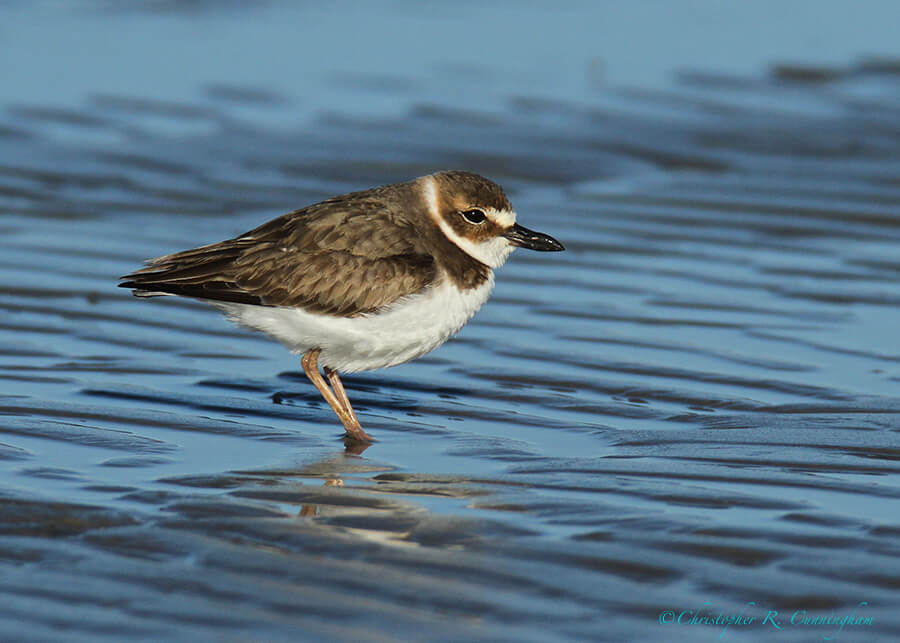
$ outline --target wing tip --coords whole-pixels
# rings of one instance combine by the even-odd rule
[[[136,297],[141,297],[141,298],[171,295],[172,293],[165,292],[157,290],[146,289],[141,284],[136,281],[130,280],[132,281],[127,281],[117,284],[118,287],[132,289],[132,295]],[[124,279],[128,276],[120,278],[120,279]]]

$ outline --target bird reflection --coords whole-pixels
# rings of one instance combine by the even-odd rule
[[[345,455],[351,455],[358,456],[365,452],[373,444],[370,442],[362,442],[348,438],[344,438],[345,450]]]
[[[319,513],[319,509],[318,505],[309,505],[303,504],[298,515],[301,517],[316,517]],[[344,486],[344,481],[340,478],[329,478],[324,482],[324,486],[329,487],[333,487],[335,486],[340,487]]]

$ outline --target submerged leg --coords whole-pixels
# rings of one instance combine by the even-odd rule
[[[357,446],[353,449],[348,445],[348,451],[358,455],[362,453],[374,439],[363,430],[359,421],[356,415],[338,374],[335,370],[325,367],[324,371],[339,401],[354,423],[356,428],[355,432],[351,433],[348,428],[348,434]],[[359,444],[363,444],[362,450],[359,450]]]
[[[304,372],[339,418],[343,424],[348,436],[353,440],[369,442],[374,441],[362,428],[354,412],[336,372],[327,368],[326,373],[338,392],[337,396],[330,388],[318,370],[318,359],[321,349],[315,349],[307,352],[302,357],[301,361]]]
[[[361,426],[352,407],[351,403],[341,381],[340,377],[336,371],[327,367],[323,368],[326,377],[331,385],[338,400],[357,426]]]

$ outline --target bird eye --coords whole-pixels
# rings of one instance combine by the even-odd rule
[[[485,213],[478,209],[473,209],[462,212],[463,217],[469,222],[473,224],[479,224],[483,223],[486,219]]]

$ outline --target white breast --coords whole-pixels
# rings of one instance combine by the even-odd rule
[[[423,292],[403,299],[379,313],[349,318],[311,313],[297,308],[271,307],[219,302],[212,302],[226,312],[230,320],[242,326],[261,331],[282,343],[293,352],[300,354],[315,348],[321,348],[320,363],[342,372],[356,372],[397,365],[424,355],[442,344],[462,328],[487,300],[493,287],[494,280],[492,272],[487,281],[477,288],[461,291],[446,278]]]

